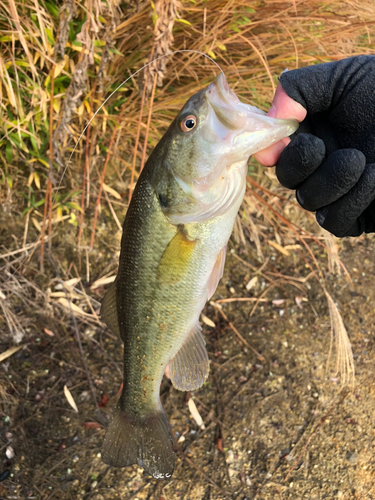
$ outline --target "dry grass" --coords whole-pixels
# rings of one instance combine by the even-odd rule
[[[48,416],[60,399],[50,399],[63,386],[77,395],[75,387],[82,386],[88,394],[87,424],[93,424],[95,405],[97,421],[105,423],[98,407],[107,371],[121,379],[121,367],[116,363],[119,341],[102,325],[98,313],[105,286],[112,282],[116,273],[121,226],[133,188],[146,159],[187,97],[212,81],[218,70],[215,64],[195,52],[172,55],[142,74],[131,76],[155,56],[188,49],[208,54],[222,67],[231,86],[242,100],[267,110],[281,71],[375,51],[375,13],[372,0],[285,1],[191,0],[129,1],[65,0],[60,12],[52,0],[0,0],[0,326],[3,352],[15,343],[23,348],[2,364],[2,368],[15,358],[22,371],[10,378],[5,369],[0,380],[0,417],[26,425],[30,417],[22,404],[37,416],[29,429],[43,424],[45,447],[55,446],[55,424],[64,429],[58,407],[48,423],[37,398],[44,397],[40,386],[29,394],[29,374],[33,385],[35,373],[47,389]],[[332,274],[347,273],[339,259],[340,243],[318,229],[313,216],[300,209],[289,192],[279,186],[272,170],[265,170],[252,160],[249,166],[248,189],[235,225],[230,254],[244,273],[247,286],[213,303],[216,329],[221,330],[220,322],[234,335],[243,350],[254,349],[238,318],[226,303],[247,306],[246,321],[249,326],[264,305],[276,306],[275,291],[294,290],[297,311],[309,297],[311,280],[318,280],[327,297],[326,317],[320,317],[328,332],[330,315],[341,381],[350,381],[355,372],[348,335],[335,302]],[[62,442],[56,452],[51,451],[32,462],[26,457],[28,475],[16,480],[38,490],[37,498],[68,498],[49,470],[66,474]],[[200,474],[188,479],[191,485],[206,481],[216,488],[218,461],[206,474],[183,451],[179,454]],[[92,473],[104,466],[91,453],[100,447],[99,441],[84,445],[90,449],[82,469],[88,485],[92,483]],[[39,375],[38,367],[55,366],[53,381]],[[134,486],[137,497],[144,494],[152,483]],[[44,449],[26,444],[30,457]],[[46,477],[50,477],[55,490],[46,490]],[[215,438],[222,444],[225,424]],[[128,81],[107,101],[112,92],[129,77]],[[223,405],[226,384],[217,402]],[[157,496],[174,495],[165,488]],[[263,355],[257,352],[254,359],[264,363]],[[26,374],[25,391],[19,379]],[[225,372],[227,365],[212,363]],[[246,382],[236,394],[241,393],[249,387]],[[83,498],[96,494],[89,488]],[[30,352],[31,367],[23,352]],[[85,128],[83,135],[72,155],[76,142]],[[111,391],[117,391],[111,377]],[[38,479],[38,468],[45,475]],[[107,468],[98,484],[106,478]]]
[[[109,227],[117,228],[124,215],[133,187],[146,158],[186,98],[211,81],[218,67],[197,53],[179,53],[152,66],[140,80],[133,76],[107,101],[108,96],[127,78],[155,56],[186,49],[204,52],[217,61],[223,69],[233,90],[245,101],[266,109],[271,101],[278,75],[284,70],[360,54],[372,53],[375,48],[375,14],[372,0],[343,2],[310,0],[306,1],[191,1],[130,2],[125,5],[112,0],[105,4],[95,0],[86,0],[78,4],[67,0],[59,13],[55,3],[44,0],[0,3],[0,96],[2,104],[0,111],[1,202],[5,212],[23,217],[22,240],[2,241],[2,253],[8,253],[26,247],[12,263],[7,256],[3,269],[15,276],[31,266],[34,278],[39,280],[35,255],[44,264],[43,248],[47,235],[49,251],[55,236],[62,232],[74,242],[76,254],[59,263],[60,271],[67,280],[81,276],[89,282],[115,272],[115,259],[107,265],[100,261],[104,236]],[[312,244],[318,245],[329,255],[332,272],[338,264],[337,245],[317,232],[313,217],[298,209],[291,194],[278,187],[271,171],[266,172],[251,161],[247,194],[236,225],[234,238],[249,249],[249,241],[254,243],[260,269],[270,246],[283,254],[295,252],[307,263],[308,275],[300,281],[294,277],[276,276],[264,269],[270,287],[257,298],[262,301],[270,288],[289,281],[303,293],[306,279],[314,277],[324,282],[324,275],[311,249]],[[70,308],[73,303],[94,323],[98,321],[93,304],[86,293],[79,298],[75,294],[48,300]],[[11,332],[23,332],[5,300],[2,308]],[[94,115],[71,159],[67,161],[82,131]],[[27,245],[36,241],[37,247]]]

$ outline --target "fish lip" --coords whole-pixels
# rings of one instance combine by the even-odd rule
[[[245,113],[243,111],[240,106],[241,102],[235,94],[230,88],[224,73],[220,73],[214,81],[207,88],[205,92],[205,96],[210,106],[221,123],[223,125],[231,131],[240,129],[245,125],[246,119]]]
[[[227,98],[234,97],[237,101],[237,98],[230,88],[227,80],[224,74],[225,73],[220,73],[216,78],[214,82],[213,82],[209,85],[207,90],[211,90],[210,87],[214,87],[217,92],[220,96],[220,97],[226,101],[229,99]]]

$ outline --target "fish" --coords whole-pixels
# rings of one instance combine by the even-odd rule
[[[248,160],[251,155],[292,134],[298,127],[298,121],[271,118],[257,108],[242,102],[230,88],[223,72],[215,80],[188,100],[152,152],[138,180],[124,221],[117,277],[105,296],[101,308],[102,320],[124,341],[124,368],[123,389],[104,439],[102,458],[107,465],[122,467],[136,464],[158,480],[172,477],[175,463],[174,445],[168,422],[160,400],[160,386],[167,364],[172,385],[182,391],[195,391],[203,385],[209,374],[209,361],[199,320],[202,309],[214,293],[223,274],[226,248],[245,191]]]

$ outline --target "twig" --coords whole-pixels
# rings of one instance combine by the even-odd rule
[[[128,496],[128,500],[131,500],[136,498],[142,490],[149,487],[151,483],[149,482],[147,482],[138,489],[134,494],[129,497]]]
[[[54,84],[55,64],[53,64],[51,72],[51,89],[50,93],[49,124],[49,166],[48,179],[47,183],[42,225],[41,237],[40,260],[40,267],[42,274],[44,271],[44,244],[47,216],[47,208],[49,216],[48,225],[48,236],[51,236],[52,205],[52,181],[53,159],[53,106],[54,88]]]
[[[256,297],[247,297],[243,298],[234,298],[220,299],[215,301],[216,304],[222,303],[241,302],[264,302],[268,302],[272,299],[260,299]]]
[[[217,309],[224,319],[225,319],[232,330],[244,345],[248,348],[257,356],[258,360],[262,361],[263,362],[267,360],[255,349],[247,342],[234,326],[229,320],[227,316],[219,305],[212,301],[213,302],[209,302]]]
[[[240,34],[239,37],[251,46],[252,48],[257,54],[262,63],[265,68],[270,80],[272,87],[274,93],[276,89],[269,66],[267,62],[260,52],[258,48],[247,38]]]
[[[342,397],[339,401],[339,402],[332,406],[332,407],[326,415],[324,415],[316,425],[313,430],[307,441],[300,454],[288,472],[284,480],[284,482],[286,482],[290,475],[297,466],[305,451],[311,440],[319,428],[326,420],[329,416],[334,410],[338,406],[342,403],[351,391],[346,391]]]
[[[78,226],[77,246],[80,247],[80,243],[82,234],[83,226],[84,208],[85,196],[86,182],[86,178],[88,167],[89,158],[90,144],[90,140],[91,122],[87,128],[86,141],[85,154],[83,174],[82,184],[81,205],[81,211],[79,219]],[[89,118],[91,119],[91,115]]]
[[[208,482],[222,493],[224,494],[233,495],[233,493],[227,490],[224,490],[215,482],[200,469],[188,458],[182,450],[178,449],[179,453],[181,453],[182,456],[184,460],[201,474]]]
[[[104,166],[102,172],[100,180],[99,190],[96,203],[94,217],[93,226],[91,235],[90,248],[91,249],[93,248],[97,219],[98,212],[100,204],[101,195],[103,187],[106,170],[112,152],[112,148],[117,132],[119,129],[115,127],[112,134]],[[122,117],[125,110],[127,106],[123,106],[119,118],[119,122],[121,122]]]
[[[266,267],[269,261],[269,257],[267,257],[263,264],[257,269],[255,266],[253,266],[243,259],[236,254],[235,253],[231,254],[233,253],[229,254],[231,255],[248,267],[254,271],[254,274],[262,274],[263,269]]]
[[[40,236],[38,240],[23,247],[10,252],[5,253],[7,254],[1,254],[0,252],[0,258],[2,258],[4,259],[17,254],[20,253],[26,252],[31,249],[35,249],[36,247],[37,246],[41,244],[41,238]],[[48,241],[46,237],[44,241]]]
[[[147,149],[148,135],[149,132],[152,113],[153,103],[154,99],[155,91],[158,75],[159,74],[155,73],[154,78],[151,96],[150,98],[150,102],[148,118],[146,128],[144,143],[143,151],[142,156],[140,168],[140,172],[142,171],[145,163],[145,158]]]
[[[84,208],[86,192],[86,178],[87,180],[87,205],[88,207],[89,195],[89,181],[90,169],[91,157],[92,145],[94,141],[90,141],[91,127],[91,122],[95,90],[96,90],[97,81],[96,80],[91,93],[90,105],[89,124],[87,129],[86,140],[85,154],[83,175],[82,184],[81,207],[81,211],[79,220],[78,225],[79,229],[78,231],[77,246],[80,247],[80,243],[83,229]]]
[[[128,201],[130,202],[132,196],[135,170],[136,160],[137,156],[140,133],[140,132],[142,121],[142,117],[145,98],[146,90],[146,85],[143,90],[140,110],[138,124],[136,139],[134,149],[133,159],[132,166],[130,183],[129,188],[129,192]]]
[[[106,191],[104,191],[104,194],[109,207],[112,215],[119,230],[122,231],[122,226],[117,216],[116,212],[115,212],[112,204]]]
[[[107,467],[101,478],[96,487],[93,491],[87,492],[89,493],[84,494],[84,498],[90,498],[92,495],[97,494],[100,486],[104,480],[108,473],[111,468],[112,467]]]
[[[51,237],[52,211],[52,183],[53,161],[54,157],[53,144],[53,110],[54,92],[55,76],[54,78],[55,70],[55,66],[53,66],[51,78],[51,83],[50,112],[49,121],[50,119],[49,128],[49,177],[48,175],[49,182],[47,187],[48,195],[48,236]],[[49,250],[51,250],[51,240],[49,240]]]
[[[75,315],[71,306],[71,301],[65,288],[64,283],[58,270],[50,255],[47,254],[50,262],[55,271],[57,277],[58,277],[65,292],[66,298],[69,304],[71,316],[73,323],[77,341],[79,348],[82,360],[82,362],[92,396],[96,409],[96,413],[98,418],[103,422],[105,421],[99,408],[97,400],[96,395],[95,389],[89,372],[82,345],[79,331]]]

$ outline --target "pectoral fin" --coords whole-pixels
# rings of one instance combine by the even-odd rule
[[[120,336],[120,332],[118,322],[117,312],[116,289],[116,280],[110,287],[107,292],[104,298],[102,303],[100,312],[102,319],[112,331],[114,333]]]
[[[189,240],[181,229],[173,238],[168,245],[163,254],[157,270],[159,280],[164,284],[177,284],[186,274],[197,240]]]
[[[169,373],[171,381],[176,388],[183,391],[191,391],[199,389],[203,384],[208,376],[209,370],[209,360],[205,346],[205,341],[201,332],[201,327],[198,322],[190,333],[187,339],[178,352],[170,361],[169,366]]]
[[[211,273],[207,286],[207,300],[210,300],[215,291],[217,287],[219,282],[223,275],[225,262],[226,252],[226,245],[220,252],[217,258]]]

